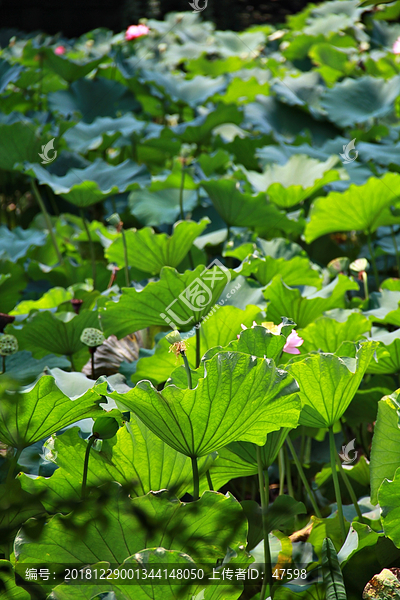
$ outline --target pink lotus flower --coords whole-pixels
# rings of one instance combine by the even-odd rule
[[[149,29],[146,25],[133,25],[129,26],[127,30],[126,29],[125,38],[127,40],[132,40],[148,34],[150,30]]]
[[[61,55],[65,54],[66,50],[66,48],[64,46],[60,45],[55,48],[54,53],[57,55]]]
[[[283,351],[290,354],[300,354],[300,350],[298,350],[298,346],[301,346],[304,342],[304,340],[298,335],[296,331],[292,330],[292,331],[287,338]]]
[[[394,43],[392,48],[392,52],[395,54],[400,54],[400,37],[398,37]]]

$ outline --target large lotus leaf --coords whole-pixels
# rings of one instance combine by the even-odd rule
[[[346,304],[346,292],[349,290],[359,290],[358,284],[341,274],[336,279],[319,291],[314,291],[314,288],[308,288],[308,295],[302,295],[299,289],[289,287],[283,282],[279,276],[275,276],[264,292],[265,297],[269,302],[267,310],[267,320],[277,323],[281,322],[282,314],[296,322],[299,328],[304,328],[325,312],[334,308],[344,308]]]
[[[338,49],[329,43],[320,43],[312,46],[309,52],[309,56],[317,67],[316,72],[321,74],[327,84],[332,85],[340,78],[344,75],[350,75],[356,65],[350,61],[347,53]]]
[[[371,493],[371,502],[376,505],[378,501],[378,491],[385,478],[392,480],[400,464],[400,438],[399,417],[398,412],[400,407],[398,399],[399,392],[398,390],[392,394],[383,398],[378,403],[378,413],[374,430],[374,435],[372,441],[370,469]]]
[[[63,137],[67,142],[70,149],[77,152],[87,153],[90,150],[98,150],[103,151],[110,146],[122,135],[128,137],[135,133],[140,133],[146,125],[145,121],[138,121],[132,114],[128,113],[116,118],[106,117],[98,117],[91,123],[79,122],[73,127],[67,130]]]
[[[158,274],[164,266],[177,267],[188,253],[194,241],[204,230],[211,221],[207,218],[203,218],[199,224],[192,221],[180,221],[174,225],[171,237],[164,233],[156,235],[152,228],[144,228],[140,230],[129,230],[125,232],[128,255],[128,265],[135,267],[147,273],[154,275]],[[122,235],[108,247],[105,254],[109,261],[116,263],[119,267],[123,267],[125,263]]]
[[[304,339],[304,343],[301,348],[302,353],[308,353],[312,351],[321,351],[327,353],[335,353],[343,342],[348,341],[356,341],[363,337],[368,335],[371,328],[371,323],[364,315],[354,312],[348,315],[348,318],[343,321],[339,320],[341,316],[341,311],[336,311],[330,316],[322,316],[310,323],[303,329],[297,332]],[[343,311],[345,318],[348,313]],[[337,316],[338,320],[334,317]]]
[[[225,496],[214,492],[206,491],[198,502],[182,503],[162,495],[149,494],[130,500],[120,496],[111,498],[104,507],[106,519],[99,528],[97,507],[67,517],[57,515],[50,519],[43,530],[39,539],[31,540],[26,532],[21,531],[16,538],[14,548],[18,563],[90,564],[102,561],[120,564],[128,557],[145,548],[153,548],[161,546],[167,549],[171,548],[188,553],[197,562],[210,562],[225,556],[228,546],[234,550],[238,550],[239,546],[246,543],[247,522],[240,505],[229,493]],[[84,536],[79,528],[84,526]]]
[[[0,61],[0,93],[4,92],[8,84],[17,80],[19,76],[23,69],[22,65],[15,64],[13,65],[2,59]]]
[[[64,176],[53,175],[43,167],[39,165],[30,164],[26,166],[27,173],[36,177],[40,183],[49,185],[55,194],[61,196],[78,207],[87,207],[115,194],[135,189],[149,182],[149,175],[145,166],[140,166],[128,159],[116,166],[109,165],[100,159],[96,159],[90,166],[80,169],[72,169]]]
[[[14,571],[12,563],[6,560],[0,560],[1,583],[3,587],[2,588],[3,591],[7,600],[31,600],[31,596],[25,589],[20,586],[16,584]]]
[[[214,101],[219,100],[227,104],[236,103],[239,105],[248,102],[253,102],[259,94],[265,95],[265,96],[269,95],[270,87],[269,83],[266,81],[260,81],[256,76],[250,77],[251,72],[249,69],[249,75],[245,78],[246,84],[244,88],[243,83],[243,79],[240,77],[233,77],[230,82],[226,91],[223,95],[218,95],[214,97]],[[225,122],[229,122],[230,120],[226,118]]]
[[[9,313],[13,315],[22,315],[27,314],[32,310],[48,309],[57,307],[62,303],[72,299],[73,297],[73,292],[60,287],[55,287],[46,292],[45,292],[39,300],[23,300]]]
[[[133,191],[129,196],[130,213],[134,216],[145,226],[159,226],[163,224],[173,224],[180,215],[180,191],[178,187],[172,187],[156,191],[144,190]],[[183,206],[184,212],[191,212],[197,204],[198,198],[196,190],[185,189],[183,193]]]
[[[166,95],[176,102],[185,103],[193,107],[203,104],[205,100],[216,93],[225,89],[226,85],[226,81],[224,77],[213,78],[202,76],[197,76],[189,80],[175,76],[173,77],[169,74],[164,74],[158,71],[151,71],[143,70],[143,81],[155,83],[158,88]]]
[[[394,325],[400,328],[400,311],[399,307],[400,297],[400,292],[386,289],[383,289],[379,292],[373,292],[370,297],[370,306],[372,305],[371,309],[364,312],[365,316],[366,316],[375,322]]]
[[[41,246],[45,244],[46,240],[46,232],[33,229],[28,229],[24,230],[20,227],[16,227],[11,232],[6,226],[2,225],[0,228],[0,256],[3,258],[10,258],[13,262],[26,255],[27,251],[33,246]]]
[[[168,580],[152,579],[151,577],[126,584],[122,581],[107,582],[107,580],[95,582],[95,571],[98,578],[102,568],[107,574],[111,563],[104,562],[93,565],[90,581],[85,581],[85,585],[75,585],[61,584],[53,588],[51,596],[53,600],[166,600],[182,600],[188,598],[198,600],[205,599],[204,590],[207,590],[207,600],[237,600],[242,593],[243,585],[227,581],[225,583],[221,581],[213,586],[208,584],[208,574],[205,578],[208,586],[204,589],[204,583],[197,584],[193,581],[173,577]],[[128,558],[120,565],[113,564],[113,567],[126,572],[130,570],[145,569],[149,573],[160,573],[166,570],[170,573],[176,572],[179,568],[183,574],[186,569],[197,569],[196,563],[186,553],[160,548],[143,550]],[[234,565],[228,565],[238,567],[236,560]],[[25,600],[25,596],[21,596],[21,600]],[[246,564],[240,566],[245,569]],[[21,576],[25,575],[22,569]]]
[[[186,492],[191,492],[193,484],[191,462],[189,458],[171,448],[150,431],[140,420],[133,417],[129,423],[119,429],[116,436],[110,440],[104,440],[100,452],[93,451],[90,458],[87,479],[88,487],[97,486],[113,481],[130,487],[130,497],[142,496],[151,491],[169,489],[175,497],[180,497]],[[81,498],[82,472],[87,442],[80,437],[78,428],[71,428],[55,439],[52,451],[58,468],[51,477],[40,477],[33,479],[25,475],[20,476],[21,486],[29,493],[37,494],[44,491],[43,504],[49,512],[59,512],[63,502],[77,501]],[[200,474],[213,463],[209,456],[199,461]]]
[[[234,441],[251,441],[260,445],[265,444],[267,433],[283,427],[296,427],[298,420],[299,404],[296,397],[297,386],[285,371],[278,370],[272,360],[255,358],[241,353],[221,353],[206,363],[206,374],[204,379],[200,379],[195,389],[181,389],[173,385],[166,386],[160,393],[147,381],[141,382],[132,390],[125,394],[107,393],[123,407],[132,411],[159,437],[178,451],[190,457],[202,457]]]
[[[235,104],[227,105],[221,102],[215,109],[206,115],[202,115],[191,121],[180,124],[171,129],[184,143],[200,143],[205,144],[209,139],[213,129],[225,123],[233,123],[239,126],[243,119],[243,115]]]
[[[6,360],[6,373],[0,377],[10,376],[15,381],[21,384],[28,384],[37,378],[46,368],[50,369],[55,368],[62,368],[67,369],[71,367],[71,364],[69,360],[63,357],[51,355],[47,355],[39,360],[33,359],[31,352],[25,351],[23,350],[7,357]]]
[[[274,258],[270,256],[259,258],[253,258],[251,255],[237,270],[241,275],[246,276],[254,274],[259,282],[264,286],[271,282],[275,275],[279,275],[286,284],[290,286],[310,286],[320,288],[322,284],[320,273],[312,267],[308,258],[297,256],[289,260],[286,258]],[[229,256],[236,255],[229,251],[224,254]]]
[[[210,468],[210,473],[213,484],[216,489],[219,489],[232,479],[254,475],[258,473],[256,450],[256,445],[248,442],[233,442],[218,451],[218,457],[212,464]],[[274,463],[289,431],[288,427],[282,429],[268,433],[266,444],[261,449],[261,457],[265,470]]]
[[[273,359],[277,364],[281,356],[286,339],[283,335],[275,335],[268,331],[264,326],[252,326],[251,328],[240,332],[239,339],[235,339],[229,343],[229,345],[223,349],[219,346],[211,348],[204,356],[207,361],[220,351],[234,351],[249,354],[255,357]]]
[[[241,324],[249,327],[260,312],[259,307],[248,305],[245,311],[233,306],[221,306],[217,303],[216,310],[211,312],[200,328],[200,356],[204,355],[211,347],[224,347],[242,331]],[[157,345],[153,356],[140,358],[137,364],[136,370],[131,379],[133,383],[146,379],[157,385],[167,380],[176,365],[177,360],[174,354],[169,351],[170,345],[164,337]],[[186,340],[187,350],[186,354],[191,367],[195,368],[196,360],[196,342],[194,334]]]
[[[283,165],[269,165],[262,174],[255,171],[247,171],[246,175],[255,192],[266,192],[270,200],[282,208],[289,208],[305,200],[325,185],[340,178],[339,173],[331,168],[338,162],[338,157],[330,157],[324,162],[299,154],[295,154]]]
[[[333,122],[341,127],[345,127],[363,123],[373,118],[384,116],[393,109],[395,100],[400,93],[400,76],[396,76],[391,79],[386,81],[382,79],[370,76],[366,76],[356,79],[349,78],[337,84],[332,88],[327,90],[320,103],[326,111],[329,119]]]
[[[51,69],[66,81],[71,82],[83,78],[100,64],[106,57],[106,55],[97,58],[76,60],[68,56],[55,54],[52,48],[44,47],[40,49],[39,54],[43,59],[43,66]]]
[[[308,244],[327,233],[356,230],[360,231],[373,232],[379,227],[399,223],[399,218],[392,215],[390,211],[390,205],[396,201],[400,194],[400,174],[388,173],[380,179],[371,177],[365,184],[360,186],[352,185],[344,192],[332,192],[325,197],[316,199],[311,209],[309,222],[306,227],[305,238]]]
[[[20,298],[27,284],[28,279],[23,266],[18,263],[14,263],[8,260],[0,259],[0,285],[1,307],[1,312],[8,313],[16,304]],[[2,234],[2,228],[0,228],[0,237]]]
[[[168,324],[173,328],[188,330],[201,321],[213,307],[231,277],[229,270],[220,263],[209,269],[200,265],[193,271],[186,271],[182,275],[170,267],[163,267],[159,281],[148,283],[143,290],[139,292],[132,288],[124,288],[120,300],[116,302],[108,302],[101,313],[101,321],[104,327],[105,335],[115,335],[119,338],[152,325],[164,325]]]
[[[381,342],[382,346],[378,349],[377,356],[378,362],[373,361],[370,365],[367,372],[369,373],[390,374],[394,374],[398,372],[400,368],[400,330],[398,329],[390,333],[385,330],[381,330],[378,332],[373,331],[372,335],[370,339]]]
[[[66,117],[78,112],[82,115],[83,122],[91,123],[98,117],[116,117],[119,111],[127,112],[140,110],[140,105],[129,90],[117,81],[112,81],[102,78],[91,79],[83,78],[72,83],[69,89],[50,93],[48,97],[48,103],[51,110],[57,112]]]
[[[385,536],[392,540],[397,547],[400,548],[400,468],[397,469],[392,480],[384,479],[378,491],[378,501],[381,508],[381,517]]]
[[[202,186],[210,197],[216,210],[228,225],[261,229],[265,235],[267,231],[301,231],[302,225],[293,220],[289,219],[286,214],[278,210],[275,205],[268,202],[266,193],[260,193],[255,196],[248,193],[241,193],[238,181],[231,179],[220,179],[204,182],[202,182]]]
[[[290,364],[289,371],[295,378],[300,387],[300,397],[302,405],[302,411],[300,419],[301,424],[313,427],[328,427],[333,425],[344,413],[354,396],[378,345],[378,342],[365,342],[358,347],[354,358],[336,356],[332,354],[314,354],[301,361]]]
[[[49,353],[71,356],[82,350],[85,346],[80,340],[83,329],[90,327],[99,328],[99,321],[97,311],[82,310],[79,315],[68,312],[62,312],[55,314],[49,311],[45,311],[34,314],[26,320],[22,326],[13,324],[7,326],[6,332],[14,335],[18,340],[20,350],[30,350],[35,358],[41,358],[45,356]]]
[[[6,170],[12,170],[15,164],[27,161],[35,162],[40,160],[38,155],[42,150],[42,145],[50,140],[40,136],[37,124],[25,117],[24,120],[15,122],[5,123],[0,122],[0,168]]]
[[[102,409],[98,407],[98,403],[102,401],[101,397],[95,390],[89,390],[78,399],[72,400],[58,388],[53,377],[46,375],[39,379],[35,386],[27,391],[21,392],[8,392],[3,389],[0,407],[0,438],[2,442],[19,449],[25,448],[53,434],[63,428],[76,422],[85,417],[95,416],[102,413]]]

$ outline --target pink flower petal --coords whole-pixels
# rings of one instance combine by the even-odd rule
[[[129,26],[127,30],[126,29],[125,38],[127,40],[132,40],[143,36],[148,34],[150,30],[149,29],[146,25],[140,24],[142,25],[133,25]]]
[[[392,49],[393,53],[396,54],[400,54],[400,36],[394,43]]]
[[[66,50],[64,46],[60,45],[55,48],[54,53],[57,55],[61,55],[65,54]]]
[[[304,340],[298,335],[296,331],[292,330],[287,339],[285,345],[283,349],[284,352],[291,354],[300,354],[300,351],[296,348],[300,346],[304,343]]]

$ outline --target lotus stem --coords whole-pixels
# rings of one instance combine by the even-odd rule
[[[393,226],[391,224],[391,234],[395,251],[396,262],[398,273],[399,277],[400,275],[400,260],[398,247],[394,230]]]
[[[86,446],[84,465],[82,483],[82,487],[81,496],[83,500],[86,497],[87,479],[88,468],[90,452],[92,446],[96,438],[94,435],[91,435],[88,440],[87,447]]]
[[[257,444],[256,449],[258,471],[259,489],[261,504],[264,541],[264,574],[260,597],[260,600],[264,600],[267,596],[273,598],[272,579],[272,573],[271,556],[269,543],[267,517],[267,513],[269,497],[269,483],[268,472],[264,472],[261,454],[261,449]]]
[[[93,243],[87,222],[82,208],[80,208],[80,214],[86,234],[88,238],[89,242],[91,258],[92,268],[93,289],[96,289],[96,268],[95,255],[95,251]]]
[[[283,495],[284,493],[285,470],[285,458],[283,448],[280,448],[278,457],[279,469],[279,495]]]
[[[89,347],[89,351],[91,356],[91,369],[92,379],[95,379],[95,369],[94,354],[95,356],[96,347]]]
[[[63,258],[58,246],[56,238],[51,221],[50,217],[48,213],[35,181],[33,179],[31,182],[31,188],[46,222],[47,227],[49,231],[50,236],[59,261],[62,266],[63,263]]]
[[[289,448],[298,471],[300,477],[306,491],[309,497],[314,510],[317,517],[322,518],[319,508],[317,504],[312,490],[309,484],[300,461],[299,460],[292,442],[289,436],[286,438],[286,442]]]
[[[2,373],[3,375],[6,371],[6,357],[4,354],[2,357]]]
[[[192,383],[191,372],[189,364],[185,351],[181,351],[181,355],[183,358],[185,368],[187,376],[188,386],[189,389],[193,389],[192,387]]]
[[[371,261],[372,265],[377,288],[379,291],[380,284],[379,275],[373,250],[372,245],[370,232],[368,232],[367,240],[369,252],[371,257]]]
[[[182,169],[181,180],[179,196],[180,213],[180,217],[183,222],[184,218],[183,196],[184,192],[185,172],[185,165],[183,161],[182,162]]]
[[[364,289],[365,300],[369,301],[369,297],[368,282],[367,274],[364,270],[362,273],[362,277],[363,281]]]
[[[329,426],[330,459],[332,472],[332,476],[334,485],[336,499],[337,503],[340,527],[342,539],[342,545],[346,538],[346,530],[343,512],[341,496],[339,481],[337,472],[336,467],[336,457],[337,453],[334,439],[333,426]]]
[[[285,458],[286,468],[286,478],[287,482],[288,492],[291,497],[295,498],[294,493],[291,475],[291,467],[289,457],[285,446],[283,449]]]
[[[193,501],[197,501],[199,498],[199,473],[198,468],[197,457],[191,457],[192,468],[193,478]]]
[[[22,452],[22,449],[17,449],[16,453],[13,456],[10,462],[10,464],[5,484],[7,488],[8,485],[9,486],[14,478],[14,472],[18,462],[20,456]]]
[[[345,485],[350,496],[355,509],[359,518],[362,523],[363,519],[361,511],[357,501],[357,498],[349,478],[344,470],[338,454],[336,452],[336,460],[339,467],[339,471],[343,479]]]
[[[199,368],[200,364],[200,327],[196,328],[196,369]]]
[[[206,474],[207,480],[209,488],[209,490],[214,491],[214,490],[211,478],[210,471],[208,470],[207,469]]]
[[[126,239],[125,233],[123,227],[121,230],[123,246],[124,250],[124,266],[126,285],[128,287],[130,287],[129,266],[128,265],[128,253]]]

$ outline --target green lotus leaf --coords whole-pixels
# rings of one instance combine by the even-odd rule
[[[204,144],[208,142],[211,136],[213,129],[227,122],[239,125],[243,121],[243,116],[238,107],[233,104],[227,105],[224,103],[219,103],[215,109],[204,116],[200,116],[190,122],[179,124],[171,129],[179,138],[182,142],[191,143]]]
[[[258,473],[256,450],[256,445],[249,442],[233,442],[218,451],[218,458],[211,464],[210,473],[213,484],[218,490],[232,479],[254,475]],[[268,469],[275,461],[282,446],[290,430],[289,428],[281,428],[279,431],[268,432],[266,444],[260,448],[261,452],[261,457],[264,469]]]
[[[232,341],[224,349],[219,346],[210,349],[205,355],[205,360],[209,360],[216,354],[221,351],[228,352],[235,351],[250,355],[255,357],[272,359],[278,364],[287,338],[282,335],[275,335],[271,333],[263,326],[254,326],[241,332],[239,338]]]
[[[123,485],[129,486],[131,497],[143,496],[151,491],[167,489],[176,497],[181,497],[186,492],[191,493],[193,484],[191,462],[189,458],[176,451],[162,441],[134,416],[130,422],[120,428],[116,436],[112,440],[102,443],[101,452],[92,452],[89,463],[87,479],[87,485],[91,487],[114,481]],[[56,437],[52,448],[58,468],[51,477],[40,477],[33,479],[23,474],[19,478],[23,489],[34,495],[46,490],[43,501],[45,508],[50,512],[59,512],[65,501],[66,507],[71,500],[79,502],[81,495],[83,466],[87,442],[80,437],[78,428],[73,428]],[[199,462],[199,471],[202,475],[212,465],[212,457],[207,456]]]
[[[202,182],[202,186],[210,197],[216,210],[229,226],[234,226],[247,227],[261,231],[266,238],[266,231],[300,232],[302,229],[302,222],[289,219],[286,213],[279,211],[275,205],[268,203],[266,193],[260,193],[255,196],[248,193],[241,193],[238,181],[231,179],[221,179],[204,182]]]
[[[79,122],[73,127],[67,130],[63,137],[67,142],[70,149],[77,152],[85,153],[91,150],[98,150],[103,151],[110,147],[121,135],[128,138],[135,133],[139,133],[144,129],[146,125],[145,121],[138,121],[132,114],[128,113],[118,118],[102,117],[98,117],[91,123]]]
[[[382,323],[394,325],[400,328],[400,311],[399,307],[400,297],[400,291],[383,289],[379,292],[373,292],[370,297],[370,306],[373,305],[369,310],[364,312],[365,316],[378,323]]]
[[[400,468],[397,468],[394,474],[393,480],[384,479],[378,491],[378,501],[381,508],[381,519],[385,536],[393,541],[397,548],[400,548],[400,522],[399,518],[400,514]]]
[[[17,303],[21,296],[21,295],[27,284],[27,276],[23,267],[18,263],[14,263],[8,260],[0,259],[0,284],[1,306],[1,312],[8,313]]]
[[[255,192],[266,192],[270,200],[281,208],[289,208],[304,201],[325,185],[340,178],[339,172],[332,169],[340,158],[334,156],[329,158],[324,162],[299,154],[295,154],[283,165],[268,165],[263,174],[255,171],[246,171],[246,177],[253,187]]]
[[[7,227],[2,225],[0,228],[0,256],[6,259],[10,259],[14,262],[20,258],[25,256],[29,249],[33,246],[43,246],[46,241],[46,232],[33,229],[24,229],[17,227],[10,231]]]
[[[101,312],[101,319],[106,337],[112,334],[119,338],[152,325],[169,325],[174,328],[187,331],[202,320],[214,306],[231,277],[230,272],[219,261],[209,269],[200,265],[193,271],[186,271],[182,275],[170,267],[162,267],[159,281],[149,283],[143,290],[139,292],[132,288],[124,288],[119,302],[108,302]]]
[[[358,347],[355,354],[355,358],[339,357],[332,354],[314,354],[302,360],[291,364],[288,369],[299,385],[300,389],[299,395],[302,403],[302,411],[300,419],[301,424],[312,427],[330,427],[342,416],[356,393],[370,361],[378,346],[378,342],[364,342]]]
[[[0,570],[2,577],[3,591],[7,600],[31,600],[31,596],[25,589],[20,586],[16,584],[15,578],[15,574],[12,563],[6,560],[0,560]]]
[[[241,331],[241,324],[250,327],[253,321],[259,314],[259,307],[248,305],[245,311],[233,306],[222,306],[218,303],[201,325],[200,332],[200,356],[202,357],[210,348],[227,346],[230,341],[234,340]],[[133,383],[146,379],[157,385],[168,379],[177,361],[175,355],[169,351],[170,345],[164,337],[157,345],[152,356],[140,358],[135,371],[131,378]],[[187,356],[190,365],[194,370],[196,363],[196,342],[194,333],[186,340]]]
[[[348,341],[357,341],[363,337],[368,336],[371,326],[371,322],[363,315],[359,313],[336,310],[325,316],[318,317],[315,321],[308,324],[305,328],[298,331],[299,336],[304,339],[304,343],[301,349],[301,353],[308,353],[314,351],[321,351],[327,353],[335,353],[343,342]],[[369,368],[374,368],[371,363]]]
[[[381,399],[378,403],[378,413],[374,430],[374,435],[372,441],[370,469],[371,489],[371,502],[376,505],[378,501],[378,491],[384,479],[393,480],[396,472],[400,464],[400,433],[398,412],[400,408],[398,399],[399,391],[397,390],[392,394]]]
[[[142,70],[145,83],[152,82],[168,97],[168,96],[175,102],[181,102],[193,107],[203,104],[210,96],[225,89],[226,85],[226,81],[224,77],[213,78],[204,76],[196,76],[190,80],[186,80],[178,76],[172,77],[168,74],[164,74],[158,71],[154,71]]]
[[[43,59],[43,66],[49,68],[66,81],[71,82],[84,78],[89,73],[95,69],[102,62],[106,59],[105,55],[98,58],[76,60],[64,55],[57,55],[52,48],[46,47],[40,49],[39,53]]]
[[[398,372],[400,368],[400,330],[398,329],[390,333],[385,330],[381,330],[377,332],[373,332],[370,339],[381,342],[381,346],[377,352],[377,358],[378,362],[371,362],[367,372],[370,373],[389,374],[393,374]]]
[[[225,495],[206,491],[198,502],[182,503],[165,495],[148,494],[131,500],[119,496],[111,498],[105,506],[107,521],[99,528],[96,507],[70,517],[56,515],[49,520],[39,539],[31,540],[23,530],[17,536],[14,547],[17,561],[20,565],[24,563],[36,564],[40,563],[62,565],[74,563],[81,564],[93,564],[99,561],[121,564],[125,559],[144,548],[164,547],[187,553],[197,562],[210,562],[224,557],[228,546],[234,550],[239,551],[239,546],[246,543],[247,522],[240,505],[230,494]],[[78,526],[85,526],[85,535],[77,537],[76,530]]]
[[[358,284],[341,274],[320,291],[315,291],[311,287],[311,292],[306,295],[302,295],[299,289],[287,287],[278,275],[274,277],[272,281],[267,287],[264,292],[265,297],[269,302],[267,310],[267,320],[276,323],[280,323],[282,315],[284,315],[296,322],[299,328],[303,328],[311,323],[324,312],[336,308],[344,308],[346,304],[346,300],[345,295],[348,290],[358,290]]]
[[[128,254],[128,265],[135,267],[147,273],[154,275],[158,274],[164,266],[177,267],[188,253],[194,241],[204,230],[211,221],[205,217],[199,224],[192,221],[180,221],[175,224],[171,237],[164,233],[156,234],[152,228],[145,228],[138,230],[126,230],[125,235]],[[105,252],[107,259],[121,267],[125,265],[123,241],[121,236],[110,245]]]
[[[319,289],[322,285],[320,273],[313,267],[309,259],[297,256],[289,260],[286,258],[275,258],[268,256],[257,258],[249,256],[236,271],[245,277],[254,274],[259,282],[264,286],[271,282],[275,275],[280,275],[285,284],[289,286],[311,286]],[[232,256],[232,252],[227,252],[226,256]]]
[[[19,76],[23,70],[23,66],[16,64],[12,65],[5,60],[1,59],[0,62],[0,93],[3,93],[6,89],[9,83],[14,82],[18,80]]]
[[[99,320],[97,311],[82,310],[79,315],[69,312],[62,312],[54,314],[48,310],[31,315],[22,326],[13,324],[6,327],[8,333],[13,334],[17,338],[20,350],[28,350],[32,352],[32,356],[36,358],[41,358],[50,353],[72,357],[81,350],[86,348],[80,339],[83,330],[88,327],[99,328]]]
[[[325,197],[318,198],[314,201],[310,213],[310,220],[307,224],[305,232],[305,240],[309,243],[328,233],[357,230],[372,233],[379,227],[399,223],[399,218],[392,215],[390,211],[390,205],[396,202],[400,194],[400,174],[388,173],[380,179],[371,177],[366,183],[360,186],[352,185],[344,192],[331,192]]]
[[[3,390],[0,406],[0,438],[2,442],[21,450],[53,434],[63,428],[76,422],[83,418],[99,415],[103,410],[97,406],[102,397],[94,390],[89,390],[78,399],[72,400],[58,388],[53,377],[45,375],[39,379],[33,388],[23,392],[8,392]]]
[[[55,287],[46,292],[45,292],[39,300],[28,300],[22,301],[9,313],[13,315],[22,315],[27,314],[32,310],[48,309],[58,307],[61,303],[66,302],[73,297],[73,292],[60,287]]]
[[[6,373],[0,377],[10,376],[15,381],[21,384],[28,384],[37,378],[45,369],[62,368],[67,369],[71,367],[70,361],[63,357],[52,355],[48,355],[38,360],[32,357],[32,353],[24,350],[7,357],[6,364]]]
[[[99,77],[94,79],[83,78],[73,82],[67,90],[62,90],[48,94],[48,103],[52,112],[59,112],[62,116],[67,117],[76,113],[81,113],[84,123],[91,123],[98,117],[113,117],[117,116],[119,111],[128,112],[130,111],[135,112],[141,109],[140,105],[131,92],[123,85],[115,80],[111,81],[104,78]]]
[[[333,85],[337,80],[345,75],[349,75],[354,68],[354,63],[352,64],[349,60],[347,53],[339,49],[328,43],[320,43],[312,46],[309,52],[309,55],[314,64],[316,64],[318,68],[315,70],[320,73],[328,85]]]
[[[134,389],[124,394],[114,392],[106,394],[117,400],[120,406],[133,412],[160,438],[179,452],[191,457],[201,457],[221,448],[234,441],[251,441],[260,445],[265,444],[267,433],[283,427],[297,427],[299,406],[296,396],[297,386],[285,371],[278,370],[271,359],[257,359],[248,355],[233,352],[219,354],[206,363],[206,376],[200,380],[195,389],[180,389],[173,385],[167,386],[160,393],[147,381],[140,382]]]
[[[24,161],[35,162],[40,160],[38,155],[42,150],[42,145],[49,141],[48,136],[41,137],[36,123],[24,117],[24,120],[20,120],[8,123],[0,122],[0,137],[1,141],[0,148],[0,168],[9,171],[13,170],[15,164],[20,163],[24,163]]]
[[[381,117],[393,110],[395,100],[400,93],[400,76],[396,76],[389,80],[369,76],[365,76],[357,79],[349,78],[335,85],[334,87],[326,91],[320,103],[326,111],[329,119],[333,122],[341,127],[345,127],[363,123],[375,117]]]
[[[26,173],[36,177],[40,183],[49,185],[56,195],[60,195],[76,206],[83,208],[96,203],[112,195],[126,191],[136,189],[149,182],[147,168],[140,166],[128,159],[116,166],[109,165],[100,159],[96,159],[90,166],[82,169],[71,169],[65,176],[59,176],[52,174],[42,166],[33,164],[26,165]]]

